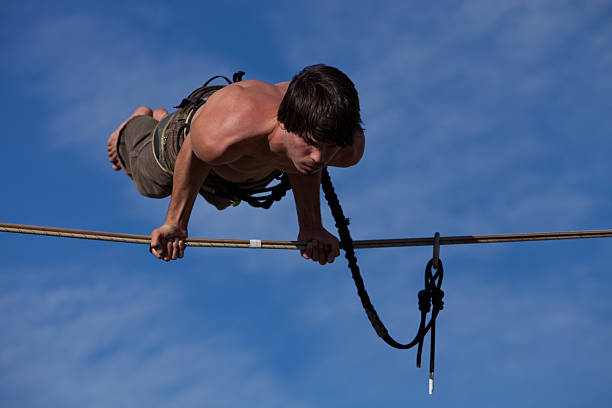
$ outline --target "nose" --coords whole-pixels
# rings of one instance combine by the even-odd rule
[[[314,147],[313,147],[311,152],[309,156],[313,163],[318,164],[322,164],[323,154],[320,148]]]

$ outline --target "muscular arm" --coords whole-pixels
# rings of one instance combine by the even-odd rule
[[[198,158],[194,153],[191,142],[191,137],[187,136],[184,141],[176,161],[173,178],[173,185],[172,196],[166,219],[166,223],[174,224],[186,229],[188,224],[191,212],[198,192],[210,170],[210,166]]]
[[[333,262],[334,258],[339,255],[339,244],[337,239],[331,234],[323,228],[321,220],[320,203],[320,190],[321,172],[310,175],[289,174],[289,177],[295,199],[298,222],[300,230],[298,240],[308,242],[307,248],[301,251],[302,256],[307,259],[311,259],[318,262],[322,265],[329,262]]]
[[[173,179],[172,197],[164,224],[151,233],[151,252],[157,257],[166,261],[183,257],[187,235],[187,228],[191,212],[198,192],[210,170],[210,166],[198,158],[194,153],[189,134],[185,139],[176,160]]]
[[[320,188],[321,172],[310,175],[289,174],[290,183],[291,183],[296,205],[298,221],[301,230],[309,230],[322,228],[320,206]]]
[[[337,238],[324,229],[321,222],[320,201],[320,190],[321,172],[310,175],[296,174],[289,174],[290,181],[295,199],[298,221],[300,229],[298,240],[308,242],[307,248],[301,252],[303,257],[323,264],[333,261],[335,257],[339,256],[339,244]],[[365,144],[364,132],[360,129],[354,133],[353,145],[344,147],[335,153],[328,165],[339,167],[349,167],[358,163],[363,155]]]
[[[241,154],[239,149],[228,147],[238,143],[245,138],[245,118],[249,112],[249,106],[245,104],[238,105],[234,102],[239,89],[229,90],[229,96],[222,96],[228,94],[228,88],[216,92],[193,118],[189,135],[185,138],[176,160],[174,169],[172,195],[165,222],[162,226],[154,230],[151,235],[151,252],[157,257],[166,261],[183,257],[187,235],[187,228],[192,209],[199,191],[210,171],[212,166],[230,163],[240,158]],[[242,110],[238,110],[235,106],[240,106]]]

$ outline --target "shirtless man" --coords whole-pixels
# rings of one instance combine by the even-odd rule
[[[154,134],[158,123],[170,122],[167,111],[160,109],[153,111],[147,107],[139,107],[109,138],[107,148],[110,162],[115,170],[123,169],[134,181],[142,195],[153,197],[172,195],[165,222],[151,233],[151,252],[158,258],[167,261],[183,258],[189,218],[198,192],[219,209],[223,209],[230,204],[216,201],[203,191],[209,182],[215,177],[234,183],[269,183],[271,174],[280,170],[288,175],[295,200],[299,229],[298,240],[308,242],[307,248],[300,252],[302,256],[324,265],[339,255],[339,240],[322,226],[319,195],[322,169],[326,166],[349,167],[359,162],[363,154],[365,142],[361,121],[357,91],[348,77],[336,68],[322,65],[316,65],[305,68],[289,82],[271,84],[255,80],[242,81],[227,86],[213,93],[206,102],[194,112],[189,130],[176,153],[175,159],[160,159],[155,154]],[[161,155],[172,156],[172,143],[168,142],[163,135]]]

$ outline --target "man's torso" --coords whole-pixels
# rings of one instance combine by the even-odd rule
[[[263,179],[275,170],[280,170],[291,173],[297,172],[290,160],[271,151],[269,137],[278,127],[277,114],[278,108],[287,89],[288,82],[273,85],[260,81],[250,80],[230,85],[216,92],[195,114],[191,126],[192,145],[196,143],[206,146],[211,146],[211,151],[216,146],[223,146],[223,153],[213,160],[205,160],[220,177],[233,182],[250,182]]]

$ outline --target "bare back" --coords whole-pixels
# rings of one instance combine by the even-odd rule
[[[277,111],[288,86],[288,81],[274,85],[261,81],[249,80],[227,86],[216,92],[196,113],[192,122],[190,136],[193,150],[197,157],[211,166],[218,175],[230,181],[239,182],[255,181],[264,178],[276,169],[291,172],[296,172],[289,161],[271,151],[269,137],[278,130]]]

